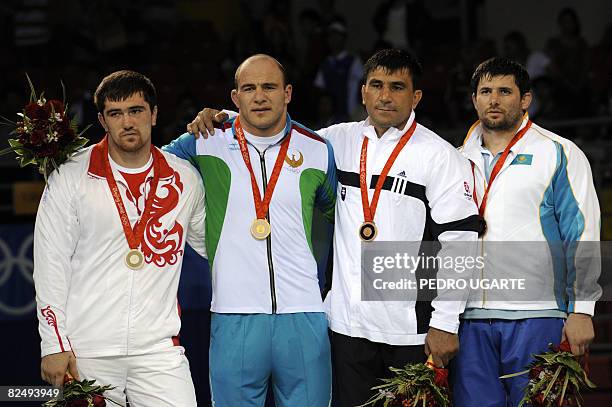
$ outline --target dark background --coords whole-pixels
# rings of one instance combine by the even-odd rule
[[[417,109],[417,119],[457,146],[475,119],[470,98],[469,77],[478,63],[494,55],[508,56],[526,65],[533,79],[535,101],[529,113],[536,122],[576,142],[589,157],[602,210],[602,240],[612,238],[612,163],[606,158],[612,147],[612,4],[607,1],[518,0],[510,2],[475,0],[385,1],[313,0],[276,1],[202,0],[180,1],[2,0],[0,6],[0,113],[13,121],[30,94],[24,74],[28,72],[38,90],[61,99],[60,79],[65,83],[71,113],[81,125],[95,124],[85,135],[94,143],[102,137],[91,95],[102,77],[118,69],[135,69],[150,77],[157,87],[159,114],[153,142],[161,146],[184,131],[185,125],[203,106],[233,107],[229,98],[235,68],[246,57],[259,51],[271,54],[283,63],[295,88],[290,109],[293,118],[315,129],[343,120],[361,120],[366,117],[359,98],[349,90],[359,88],[359,67],[377,49],[392,46],[406,48],[418,55],[426,71],[420,84],[425,96]],[[0,385],[39,385],[39,341],[33,303],[31,236],[42,180],[34,168],[19,169],[13,157],[0,157]],[[186,257],[180,293],[183,312],[182,344],[187,348],[200,405],[208,405],[208,352],[210,284],[206,264],[192,252]],[[600,388],[586,397],[586,406],[611,405],[612,396],[612,306],[600,302],[595,322],[597,339],[592,348],[591,375]],[[328,232],[320,226],[316,239],[322,269],[325,263]],[[558,19],[560,11],[572,6],[577,18]],[[0,149],[6,147],[9,128],[0,128]],[[319,70],[326,82],[316,80]]]

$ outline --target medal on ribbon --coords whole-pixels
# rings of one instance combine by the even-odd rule
[[[479,204],[476,192],[475,173],[474,175],[475,168],[475,164],[470,161],[474,180],[474,185],[473,198],[479,210],[479,218],[480,228],[479,237],[485,236],[487,229],[487,224],[484,216],[487,204],[489,192],[494,181],[501,170],[508,156],[511,149],[524,135],[528,131],[532,123],[529,119],[526,124],[511,140],[496,163],[491,172],[488,183],[487,183],[483,197],[482,202]]]
[[[359,175],[364,221],[359,229],[359,236],[362,241],[371,241],[375,239],[378,233],[378,229],[374,221],[374,218],[381,191],[385,180],[394,162],[415,131],[417,121],[413,121],[411,126],[398,142],[386,162],[375,186],[371,204],[369,202],[366,171],[368,138],[364,137],[361,150],[360,159],[360,173]]]
[[[125,265],[132,270],[140,270],[144,265],[145,261],[143,253],[139,250],[144,234],[144,229],[151,216],[151,211],[155,195],[159,181],[159,165],[160,159],[157,155],[162,154],[151,145],[151,151],[153,158],[153,163],[154,175],[148,195],[145,202],[145,206],[140,218],[132,228],[118,187],[115,179],[113,173],[108,156],[108,135],[102,142],[104,152],[103,157],[107,183],[109,187],[119,215],[127,242],[130,249],[124,257]]]
[[[256,213],[256,218],[252,223],[250,229],[251,235],[258,240],[263,240],[269,237],[272,229],[267,216],[273,192],[277,183],[283,163],[287,153],[291,136],[290,132],[283,140],[269,180],[262,199],[252,166],[245,137],[244,132],[240,124],[240,115],[235,119],[235,126],[236,136],[244,162],[248,170],[250,175],[253,197]],[[263,180],[264,184],[267,180]]]

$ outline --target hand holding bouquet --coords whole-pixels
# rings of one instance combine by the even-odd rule
[[[115,389],[110,385],[104,386],[95,385],[95,380],[83,380],[79,381],[66,374],[64,378],[63,395],[62,399],[53,399],[43,404],[42,407],[106,407],[106,399],[119,406],[120,404],[103,396],[105,391]]]
[[[526,402],[534,407],[548,407],[581,406],[581,399],[580,391],[588,388],[592,389],[596,387],[594,383],[590,381],[585,370],[571,352],[569,343],[565,341],[558,346],[549,345],[552,350],[542,354],[534,355],[535,360],[530,364],[527,370],[503,376],[501,378],[508,378],[528,373],[529,383],[526,389],[525,394],[518,407],[522,407]]]
[[[448,370],[443,368],[437,368],[433,363],[431,354],[426,363],[408,364],[402,369],[390,367],[389,369],[397,376],[387,379],[381,379],[384,384],[371,388],[378,392],[363,406],[372,405],[381,405],[384,407],[392,406],[405,407],[447,407],[451,405],[449,394],[448,377]]]

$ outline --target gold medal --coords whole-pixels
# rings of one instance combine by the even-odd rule
[[[360,238],[364,241],[370,241],[375,239],[377,235],[377,228],[374,222],[365,222],[360,226],[359,230],[359,234]]]
[[[130,248],[124,259],[126,266],[133,270],[141,269],[144,265],[145,260],[143,253],[137,249],[143,241],[144,230],[152,215],[152,208],[160,178],[160,162],[164,162],[165,160],[162,154],[158,149],[151,145],[151,153],[153,157],[153,168],[154,174],[151,186],[150,191],[147,195],[143,212],[140,218],[133,227],[132,227],[127,213],[108,158],[108,134],[102,141],[93,148],[102,151],[104,169],[107,183],[116,206],[126,239]]]
[[[250,228],[251,233],[254,238],[258,240],[262,240],[267,238],[271,232],[271,228],[269,222],[265,219],[255,219],[252,224]]]
[[[131,249],[125,257],[125,262],[127,267],[133,270],[137,270],[142,268],[144,264],[144,256],[141,251],[135,249]]]
[[[245,165],[249,171],[256,214],[256,218],[251,225],[250,230],[253,237],[258,240],[266,239],[271,234],[271,226],[266,218],[274,189],[277,183],[285,157],[286,157],[291,137],[291,130],[287,133],[281,144],[279,152],[274,165],[272,173],[269,180],[262,199],[252,166],[246,140],[240,122],[240,115],[235,119],[235,128],[236,136]]]

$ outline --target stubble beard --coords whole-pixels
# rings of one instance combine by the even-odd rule
[[[145,146],[145,144],[141,136],[138,136],[137,141],[133,142],[121,142],[118,146],[118,148],[122,150],[124,152],[133,154],[138,152],[142,150]]]
[[[489,119],[485,116],[480,119],[482,124],[485,129],[493,131],[506,131],[511,129],[517,126],[524,114],[520,111],[515,114],[505,116],[505,118],[498,121],[494,121]]]

